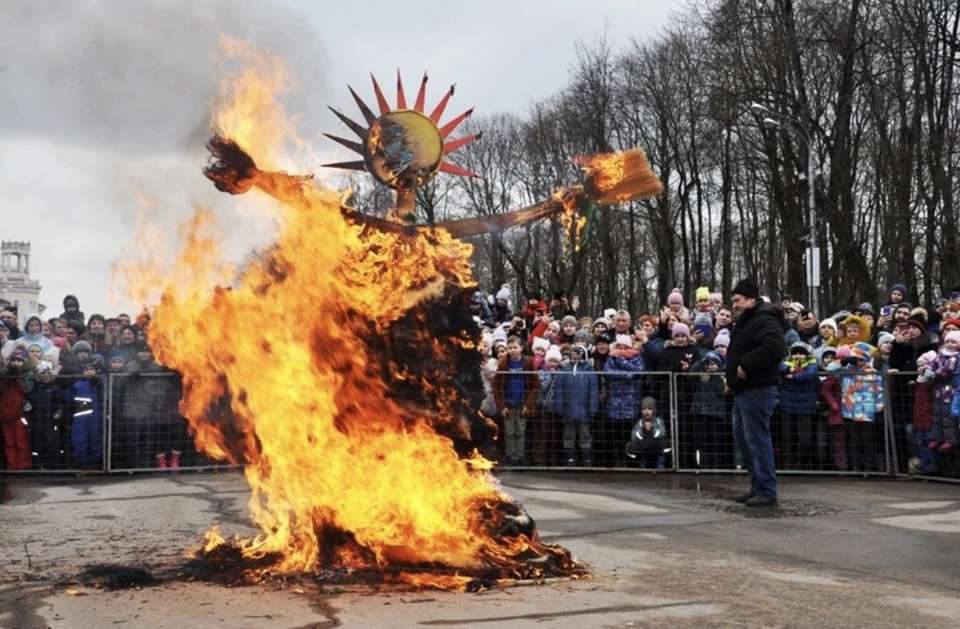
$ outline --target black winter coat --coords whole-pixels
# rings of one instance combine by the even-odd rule
[[[702,349],[695,343],[688,343],[688,345],[681,347],[671,344],[665,345],[657,363],[657,371],[683,372],[682,363],[686,362],[688,367],[688,371],[692,369],[694,365],[702,359]]]
[[[928,332],[915,339],[911,339],[905,343],[894,342],[889,359],[890,368],[900,371],[912,372],[917,370],[916,361],[921,355],[929,351],[937,351],[939,343],[938,335]]]
[[[784,335],[785,323],[782,311],[767,303],[761,303],[754,308],[744,311],[737,320],[732,333],[727,357],[726,378],[729,389],[736,393],[767,386],[776,386],[780,384],[779,366],[788,353]],[[747,376],[744,380],[737,376],[738,367],[742,367]]]

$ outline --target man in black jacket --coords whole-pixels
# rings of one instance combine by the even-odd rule
[[[777,500],[777,484],[770,426],[770,421],[778,400],[778,387],[780,383],[779,367],[787,352],[784,336],[785,323],[781,311],[770,304],[761,302],[759,287],[755,280],[745,278],[737,284],[732,293],[732,304],[737,317],[728,349],[726,372],[727,385],[734,394],[733,425],[735,440],[742,454],[752,488],[734,499],[751,507],[774,506]]]

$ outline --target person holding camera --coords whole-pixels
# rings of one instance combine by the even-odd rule
[[[525,343],[528,341],[528,332],[525,319],[520,315],[514,315],[511,320],[510,326],[507,331],[507,336],[517,336]]]
[[[554,294],[549,307],[554,320],[561,320],[567,316],[571,316],[576,317],[576,310],[579,305],[579,300],[575,296],[571,302],[564,291],[557,291]]]

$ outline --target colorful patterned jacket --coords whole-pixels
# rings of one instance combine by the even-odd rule
[[[882,377],[868,364],[861,369],[857,369],[853,367],[844,367],[834,362],[828,368],[830,372],[835,372],[840,381],[841,399],[841,414],[845,420],[860,422],[873,422],[877,420],[877,414],[883,412],[883,390]]]

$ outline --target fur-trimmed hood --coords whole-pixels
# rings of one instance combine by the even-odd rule
[[[845,334],[842,338],[832,337],[826,345],[835,347],[843,345],[853,345],[857,343],[869,343],[871,339],[872,327],[870,323],[862,317],[855,315],[850,315],[843,320],[839,327],[844,327],[850,324],[856,324],[859,329],[858,336],[854,339],[847,338]]]

